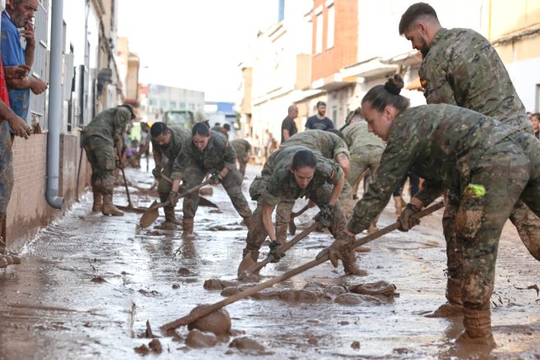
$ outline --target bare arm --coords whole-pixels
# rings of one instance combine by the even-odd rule
[[[329,205],[333,207],[337,202],[343,188],[345,179],[345,176],[342,176],[334,186],[332,190],[329,202]]]
[[[290,138],[290,134],[288,129],[283,129],[282,131],[282,135],[285,142],[286,141]]]
[[[340,166],[342,169],[344,173],[344,177],[346,178],[349,176],[350,164],[349,159],[346,154],[342,153],[340,153],[336,155],[336,161]]]

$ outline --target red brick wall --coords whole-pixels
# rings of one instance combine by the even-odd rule
[[[47,133],[43,134],[34,134],[27,140],[16,138],[14,145],[14,170],[15,184],[7,212],[7,239],[9,246],[15,249],[20,249],[25,243],[33,238],[39,229],[47,225],[63,212],[59,210],[54,209],[46,202],[46,167]],[[72,135],[62,135],[61,142],[60,192],[64,198],[64,211],[69,208],[75,200],[76,177],[80,151],[79,146],[79,137]],[[79,197],[84,193],[84,189],[89,183],[89,166],[84,156],[83,158],[79,191]]]
[[[330,76],[339,71],[343,67],[355,64],[357,62],[358,44],[358,0],[335,0],[334,4],[335,10],[335,28],[334,45],[331,49],[326,49],[327,39],[328,8],[325,6],[326,0],[315,0],[313,7],[314,11],[319,6],[323,7],[322,15],[324,19],[323,40],[323,48],[321,53],[315,55],[316,43],[316,28],[315,21],[313,21],[313,30],[312,34],[313,38],[312,45],[313,52],[312,65],[312,82]]]

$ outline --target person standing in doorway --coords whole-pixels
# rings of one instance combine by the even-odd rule
[[[316,105],[317,110],[317,114],[310,117],[307,120],[305,127],[306,130],[314,130],[314,129],[327,131],[334,128],[334,124],[332,120],[326,117],[326,109],[327,107],[325,102],[319,101]]]

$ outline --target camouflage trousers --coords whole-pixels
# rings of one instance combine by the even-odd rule
[[[350,168],[349,175],[346,179],[352,188],[353,194],[357,193],[359,184],[364,176],[366,171],[370,171],[371,176],[374,176],[379,166],[384,149],[373,146],[366,146],[362,148],[362,152],[356,153],[352,153],[350,159]]]
[[[461,300],[466,308],[481,310],[488,309],[494,285],[496,260],[500,236],[504,225],[511,214],[515,214],[515,204],[521,199],[535,214],[540,215],[540,143],[531,137],[522,141],[516,141],[507,139],[487,151],[470,172],[469,180],[464,182],[459,191],[449,192],[447,207],[443,219],[443,224],[447,246],[449,279],[460,281],[462,285]],[[469,184],[480,185],[485,188],[485,195],[472,197],[466,189]]]
[[[250,207],[241,189],[242,177],[237,169],[231,169],[222,181],[221,183],[229,196],[234,207],[242,218],[249,218],[252,214]],[[185,170],[184,185],[187,191],[188,190],[202,182],[209,171],[194,165],[190,165]],[[184,198],[183,205],[183,209],[184,219],[189,218],[194,218],[199,204],[199,192],[194,192]]]
[[[246,241],[247,244],[246,249],[251,250],[258,250],[268,235],[264,226],[262,216],[263,206],[263,202],[260,197],[257,201],[257,207],[253,214]],[[283,243],[286,239],[287,226],[290,220],[292,209],[296,199],[284,199],[277,205],[276,216],[276,236],[278,240]],[[333,234],[334,238],[338,238],[344,235],[344,231],[346,226],[346,220],[342,211],[340,202],[338,201],[334,209],[334,215],[332,224],[329,230]],[[326,184],[308,195],[310,199],[321,208],[324,205],[328,204],[333,186]],[[264,189],[265,184],[262,182],[258,185]],[[250,187],[250,193],[253,191]]]
[[[96,136],[88,136],[83,138],[83,146],[85,150],[87,158],[91,165],[92,169],[91,185],[92,185],[93,192],[99,192],[105,195],[112,195],[114,189],[115,177],[116,159],[117,157],[115,148],[111,143],[100,137]]]
[[[157,189],[160,199],[162,203],[167,201],[170,193],[172,189],[172,183],[163,178],[159,178],[158,181],[158,185]],[[168,161],[163,168],[162,173],[165,176],[170,179],[172,173],[174,161]],[[181,192],[181,190],[178,191]]]
[[[13,159],[13,152],[12,148],[13,144],[13,139],[9,129],[8,122],[3,120],[0,124],[0,213],[6,213],[8,205],[12,192],[14,184]]]

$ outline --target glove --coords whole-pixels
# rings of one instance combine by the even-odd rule
[[[422,209],[418,206],[409,202],[398,219],[399,225],[398,229],[405,232],[409,230],[416,225],[420,224],[420,220],[414,216],[417,213]]]
[[[154,178],[159,179],[161,178],[161,175],[162,167],[158,165],[159,166],[156,166],[152,171],[152,175],[153,173]]]
[[[350,253],[349,242],[342,240],[335,240],[330,247],[321,251],[316,258],[317,260],[327,255],[328,255],[331,262],[334,267],[338,267],[338,260],[340,259],[342,260],[347,258],[347,254]]]
[[[179,193],[175,191],[171,191],[168,197],[168,199],[169,203],[173,206],[177,206],[176,205],[180,197]]]
[[[116,167],[119,169],[124,169],[125,167],[125,165],[123,161],[119,159],[117,159],[116,162]]]
[[[211,176],[210,181],[211,179],[211,184],[215,185],[219,185],[223,179],[223,178],[219,172],[214,172]]]
[[[273,256],[274,260],[270,261],[274,263],[279,261],[285,254],[281,255],[280,254],[278,250],[281,245],[281,243],[277,240],[275,241],[271,241],[269,245],[270,248],[269,255]]]
[[[331,226],[333,221],[334,210],[332,206],[328,205],[324,205],[316,216],[315,219],[319,224],[319,229],[322,229],[327,228]]]

